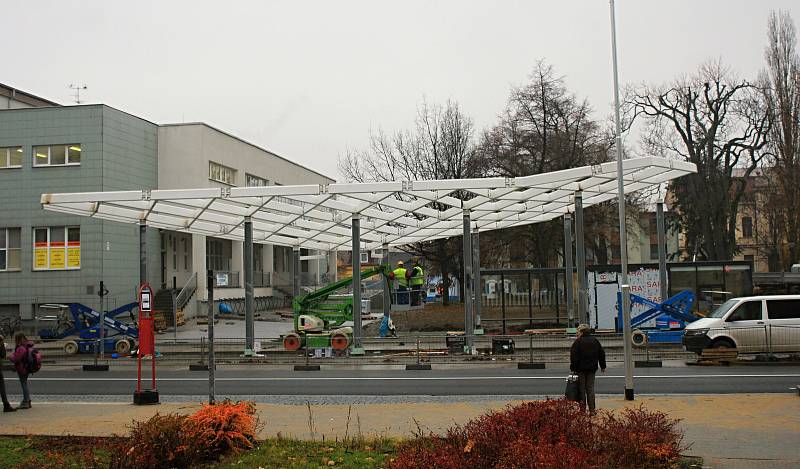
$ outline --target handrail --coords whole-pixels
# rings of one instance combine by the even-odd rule
[[[183,308],[195,292],[197,288],[197,272],[193,272],[192,276],[187,280],[182,288],[176,297],[176,304],[177,308]]]

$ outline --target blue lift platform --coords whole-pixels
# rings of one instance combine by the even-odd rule
[[[661,343],[678,344],[682,343],[685,325],[699,318],[690,313],[696,297],[692,291],[685,290],[669,298],[661,303],[657,303],[635,294],[630,294],[631,305],[640,304],[649,308],[631,319],[631,328],[635,329],[633,339],[635,345],[643,345],[645,340],[652,343]],[[617,313],[616,328],[617,332],[622,332],[621,293],[617,293]],[[655,318],[656,324],[654,328],[639,328],[643,324]]]
[[[71,303],[64,305],[57,305],[69,310],[69,316],[62,314],[56,329],[40,329],[39,336],[43,339],[64,339],[77,335],[77,339],[69,340],[64,346],[65,352],[69,354],[84,353],[94,353],[97,341],[100,336],[100,323],[101,313],[89,307],[79,303]],[[127,324],[116,318],[127,312],[135,323],[135,317],[134,312],[139,306],[138,302],[133,302],[104,313],[104,338],[103,343],[105,352],[125,355],[136,348],[139,335],[138,328]]]

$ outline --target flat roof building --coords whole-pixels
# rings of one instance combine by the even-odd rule
[[[39,304],[79,302],[100,309],[99,284],[101,280],[109,291],[104,304],[106,310],[134,301],[139,280],[139,240],[136,226],[41,210],[41,193],[188,188],[288,184],[329,184],[335,180],[204,123],[159,125],[103,104],[64,106],[0,84],[0,201],[0,312],[0,316],[33,319]],[[206,267],[216,270],[217,297],[238,301],[244,297],[242,242],[151,228],[148,232],[148,279],[155,289],[190,288],[182,308],[186,317],[192,317],[206,298]],[[257,243],[254,249],[256,298],[291,294],[292,274],[291,249]],[[335,277],[335,257],[328,255],[301,262],[302,283],[315,286]]]

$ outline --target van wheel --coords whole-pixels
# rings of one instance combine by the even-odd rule
[[[717,339],[712,342],[711,348],[716,349],[732,349],[736,348],[735,344],[729,339],[721,338],[723,339]]]

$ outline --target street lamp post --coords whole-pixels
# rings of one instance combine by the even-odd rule
[[[621,285],[622,291],[620,308],[622,312],[625,373],[625,400],[634,400],[633,370],[630,313],[630,287],[628,283],[628,271],[625,201],[623,174],[623,156],[621,134],[619,90],[616,37],[615,12],[615,0],[610,0],[611,37],[612,45],[613,77],[615,122],[615,142],[617,162],[618,199],[619,215],[619,233],[621,268]]]

